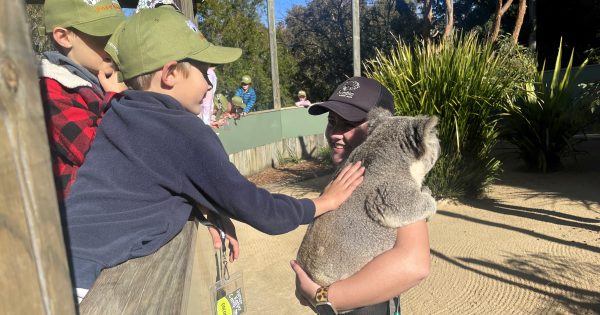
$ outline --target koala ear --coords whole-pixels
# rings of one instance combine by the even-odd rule
[[[369,133],[377,127],[384,119],[389,117],[393,117],[393,114],[389,111],[380,107],[375,107],[369,111],[368,116],[369,129]]]
[[[437,116],[431,116],[427,117],[428,116],[424,117],[426,120],[425,126],[425,130],[424,130],[426,134],[431,132],[436,133],[436,128],[438,124],[439,120]]]

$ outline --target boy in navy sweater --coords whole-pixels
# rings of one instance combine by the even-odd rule
[[[338,207],[361,182],[364,169],[359,164],[350,166],[331,183],[320,197],[313,199],[296,199],[285,195],[273,194],[257,187],[240,174],[231,163],[215,133],[196,116],[200,111],[200,104],[207,90],[206,71],[210,64],[221,64],[235,61],[241,54],[241,49],[214,46],[200,34],[194,24],[169,5],[153,9],[143,10],[122,24],[110,39],[106,49],[121,70],[125,81],[133,89],[125,91],[122,98],[112,101],[97,132],[96,139],[66,201],[67,234],[70,248],[76,286],[80,299],[93,284],[102,269],[111,267],[133,258],[152,254],[179,233],[188,219],[195,203],[213,213],[220,213],[246,223],[263,232],[270,234],[285,233],[312,221],[314,217]]]

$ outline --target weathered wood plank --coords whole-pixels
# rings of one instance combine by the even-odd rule
[[[278,166],[280,159],[290,157],[293,155],[297,157],[307,158],[307,156],[315,157],[319,149],[328,145],[322,133],[317,135],[312,135],[285,139],[269,144],[242,151],[229,155],[229,160],[235,165],[242,175],[247,176],[254,174],[266,168]]]
[[[189,221],[176,237],[152,255],[131,260],[112,268],[104,270],[80,306],[81,315],[112,314],[142,314],[149,315],[186,314],[187,308],[194,255],[197,227],[197,223]]]
[[[51,169],[50,157],[36,73],[36,65],[25,20],[24,1],[0,1],[0,87],[0,253],[0,282],[2,286],[0,293],[0,314],[74,314],[75,310],[69,273]]]

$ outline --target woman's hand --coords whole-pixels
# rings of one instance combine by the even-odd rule
[[[321,287],[312,280],[295,260],[291,260],[290,264],[293,270],[296,274],[296,296],[302,305],[314,307],[314,299],[317,289]]]

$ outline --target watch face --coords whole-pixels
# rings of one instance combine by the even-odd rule
[[[337,313],[330,303],[328,302],[326,303],[320,303],[315,306],[318,315],[337,315]]]

